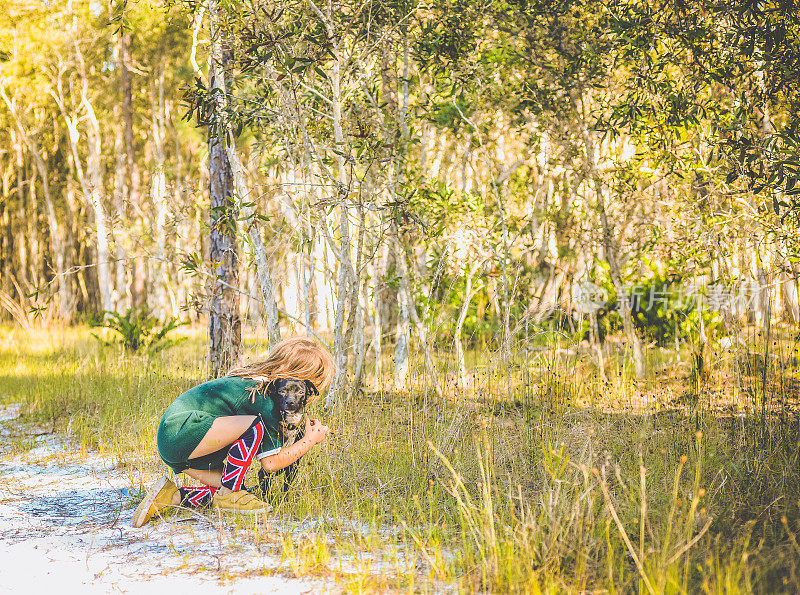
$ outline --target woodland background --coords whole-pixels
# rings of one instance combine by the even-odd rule
[[[770,317],[798,323],[797,144],[797,23],[790,4],[628,3],[611,6],[590,2],[430,3],[191,3],[187,2],[8,2],[4,14],[2,49],[2,197],[0,253],[4,315],[27,319],[32,312],[69,323],[131,308],[146,308],[160,318],[223,317],[233,329],[225,365],[236,359],[238,318],[270,332],[311,330],[333,338],[339,364],[352,361],[357,388],[364,360],[392,344],[396,352],[394,376],[402,384],[412,325],[424,352],[432,342],[492,345],[509,356],[523,329],[548,320],[580,328],[573,306],[573,284],[588,280],[605,289],[611,307],[600,309],[598,336],[623,326],[639,378],[644,378],[643,343],[697,339],[698,324],[668,301],[677,288],[707,296],[709,286],[746,300],[711,300],[710,306],[767,327]],[[647,306],[631,302],[631,286],[647,297]]]

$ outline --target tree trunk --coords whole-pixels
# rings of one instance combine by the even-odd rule
[[[312,320],[312,284],[314,276],[315,265],[314,258],[314,243],[313,232],[310,222],[310,209],[306,209],[301,215],[300,225],[304,232],[300,255],[302,272],[304,311],[304,321],[306,336],[311,338]]]
[[[768,274],[764,266],[764,260],[768,260],[768,258],[762,259],[759,246],[757,241],[754,237],[752,251],[755,269],[754,275],[757,286],[755,298],[755,319],[762,332],[767,332],[770,325],[771,314],[772,286],[769,281]]]
[[[17,218],[20,225],[26,220],[24,211],[26,199],[24,190],[26,177],[25,174],[25,167],[23,143],[17,140],[17,136],[13,129],[10,131],[12,138],[12,143],[15,149],[15,158],[16,172]],[[25,239],[26,234],[24,234],[14,242],[14,249],[16,264],[12,264],[12,270],[18,271],[18,276],[14,275],[15,284],[20,283],[24,286],[28,286],[28,264],[26,243]],[[12,232],[17,227],[12,223]],[[17,297],[22,298],[22,294]]]
[[[304,321],[306,329],[306,335],[310,337],[317,320],[317,312],[316,297],[319,291],[314,282],[316,277],[315,246],[315,235],[311,220],[311,206],[312,196],[308,189],[310,177],[311,157],[308,148],[304,146],[303,153],[303,159],[302,180],[304,189],[303,194],[306,201],[306,207],[302,210],[300,224],[304,232],[304,241],[302,249],[302,255],[304,266],[303,280],[304,284],[304,290],[305,314]]]
[[[88,96],[88,79],[84,76],[82,91],[82,104],[86,112],[88,149],[87,153],[86,170],[90,200],[94,213],[97,230],[97,271],[102,310],[109,311],[113,309],[108,240],[109,230],[105,211],[102,200],[103,184],[100,127],[92,105]]]
[[[281,340],[281,334],[279,320],[279,313],[272,280],[271,268],[265,246],[260,233],[257,215],[251,205],[249,188],[245,179],[244,170],[238,157],[232,136],[229,131],[229,137],[226,149],[226,154],[231,167],[236,193],[239,198],[243,219],[247,221],[248,235],[253,246],[253,251],[259,283],[261,290],[267,325],[268,338],[271,346],[277,345]]]
[[[115,287],[116,291],[115,304],[117,311],[124,311],[129,305],[126,276],[126,266],[124,241],[126,216],[125,197],[127,191],[126,180],[126,163],[124,147],[124,131],[119,125],[115,132],[115,140],[114,151],[116,156],[113,197],[113,202],[116,213],[115,221],[117,225],[113,234],[115,249]]]
[[[131,33],[122,34],[119,39],[120,63],[120,79],[122,94],[122,103],[125,153],[127,197],[131,210],[130,214],[135,218],[144,216],[141,198],[141,178],[138,163],[136,159],[136,150],[134,132],[131,73],[130,72],[130,55]],[[140,308],[146,306],[145,261],[137,256],[132,263],[132,275],[131,298],[133,307]]]
[[[168,290],[169,282],[166,258],[166,221],[168,214],[164,145],[165,126],[164,99],[164,73],[165,61],[162,55],[160,62],[159,74],[154,89],[151,94],[151,111],[152,141],[154,162],[151,177],[151,193],[156,212],[155,236],[156,242],[156,248],[153,285],[155,299],[152,309],[163,319],[173,315],[169,306]]]
[[[433,385],[435,391],[440,398],[443,395],[438,380],[438,374],[434,363],[432,359],[427,337],[426,329],[416,310],[410,287],[409,272],[404,251],[398,244],[399,281],[401,293],[401,299],[405,304],[417,331],[419,345],[424,357],[427,372]],[[393,229],[393,234],[396,238],[397,229]]]
[[[365,308],[359,305],[357,312],[356,327],[354,331],[354,372],[348,396],[348,400],[352,400],[360,388],[363,378],[365,356],[366,352],[364,332],[364,312]],[[362,290],[363,299],[365,304],[367,303],[367,285],[365,281]]]
[[[209,352],[211,373],[215,378],[223,375],[238,361],[241,345],[241,322],[239,313],[238,272],[238,250],[236,236],[237,209],[233,196],[233,177],[223,138],[217,135],[225,128],[221,125],[214,130],[209,128],[208,148],[209,152],[210,242],[209,256],[215,282],[212,291],[209,308]],[[218,0],[209,0],[209,14],[211,43],[209,77],[209,89],[219,89],[224,97],[226,87],[226,69],[232,60],[231,50],[223,46],[222,34],[218,29]],[[212,120],[220,121],[219,110],[221,106],[218,102],[213,108]]]
[[[605,372],[605,368],[603,346],[600,338],[597,314],[597,310],[593,310],[589,313],[590,321],[590,333],[591,341],[594,345],[597,356],[600,377],[603,382],[608,381]]]
[[[405,291],[399,290],[397,296],[397,300],[399,308],[395,337],[395,344],[393,368],[393,385],[395,390],[399,390],[405,388],[409,365],[408,361],[410,337],[410,324],[409,303],[405,296]],[[402,257],[401,248],[398,240],[393,247],[395,254],[395,263],[398,269],[400,268],[399,262]]]
[[[342,394],[347,380],[349,352],[345,343],[344,316],[346,305],[351,302],[350,292],[358,292],[358,285],[353,287],[354,275],[352,271],[351,248],[351,239],[349,225],[349,210],[347,206],[350,192],[344,158],[345,143],[342,125],[341,80],[341,52],[329,25],[329,36],[333,46],[334,59],[330,78],[331,82],[331,96],[334,139],[337,152],[337,196],[340,212],[339,224],[340,242],[340,254],[339,271],[337,279],[337,300],[334,324],[334,357],[336,370],[334,378],[326,398],[326,407],[330,407]],[[330,24],[330,14],[325,24]]]
[[[798,290],[796,280],[791,273],[791,269],[787,265],[781,274],[780,279],[780,288],[783,299],[784,309],[790,322],[796,327],[800,321],[800,300],[798,300]]]
[[[385,245],[380,250],[381,254],[376,264],[373,260],[373,309],[374,313],[373,322],[373,342],[372,347],[374,351],[374,386],[377,390],[382,387],[382,326],[383,326],[381,314],[382,302],[382,277],[386,270],[387,255],[388,251]]]
[[[478,284],[473,288],[473,280],[475,275],[480,267],[480,263],[473,263],[469,267],[465,277],[465,285],[464,296],[454,331],[454,347],[456,352],[458,372],[458,386],[463,389],[466,385],[466,366],[465,359],[461,337],[462,328],[468,313],[470,303],[472,298],[482,287]]]
[[[594,143],[589,130],[584,128],[583,133],[587,162],[587,166],[593,182],[596,196],[597,206],[601,221],[602,241],[606,259],[609,265],[609,272],[617,293],[620,312],[623,322],[624,331],[628,342],[631,346],[636,377],[642,381],[646,375],[646,367],[643,346],[637,334],[634,326],[630,303],[622,279],[616,248],[614,244],[613,231],[609,223],[605,207],[603,184],[597,169]]]
[[[37,173],[29,161],[26,165],[28,186],[28,200],[20,214],[22,218],[27,224],[27,237],[29,248],[28,260],[30,268],[29,273],[32,285],[37,288],[41,285],[42,261],[42,252],[40,248],[39,229],[39,215],[38,202],[36,194],[36,187]]]
[[[9,164],[8,168],[3,175],[3,200],[0,200],[0,290],[9,295],[13,290],[11,282],[12,271],[14,270],[13,255],[13,249],[14,241],[10,215],[11,185],[11,181],[14,176],[15,168],[13,159],[9,157]]]

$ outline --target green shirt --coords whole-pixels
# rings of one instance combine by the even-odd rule
[[[166,410],[159,425],[157,439],[159,452],[163,460],[178,473],[187,468],[204,469],[222,469],[229,445],[216,452],[189,460],[188,456],[200,442],[216,418],[240,415],[260,415],[266,429],[257,458],[277,453],[281,448],[280,413],[273,401],[265,392],[255,391],[258,381],[231,376],[207,381],[182,393]]]

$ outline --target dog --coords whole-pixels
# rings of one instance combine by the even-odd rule
[[[277,379],[270,384],[268,390],[270,395],[281,414],[283,446],[288,446],[294,443],[297,437],[309,395],[318,395],[316,387],[309,381],[302,381],[291,379]]]
[[[303,430],[301,424],[308,397],[320,394],[314,385],[309,380],[304,381],[280,378],[275,380],[270,383],[267,390],[281,416],[281,425],[282,447],[287,447],[303,437]],[[282,493],[286,493],[297,474],[299,459],[287,467],[272,473],[259,469],[258,476],[260,490],[266,496],[273,497],[270,493],[270,488],[273,478],[282,480]]]

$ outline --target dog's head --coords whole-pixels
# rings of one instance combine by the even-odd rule
[[[309,396],[318,394],[316,387],[309,381],[305,381],[281,378],[274,381],[270,384],[270,393],[278,408],[286,414],[293,415],[298,415],[302,413],[306,406]]]

